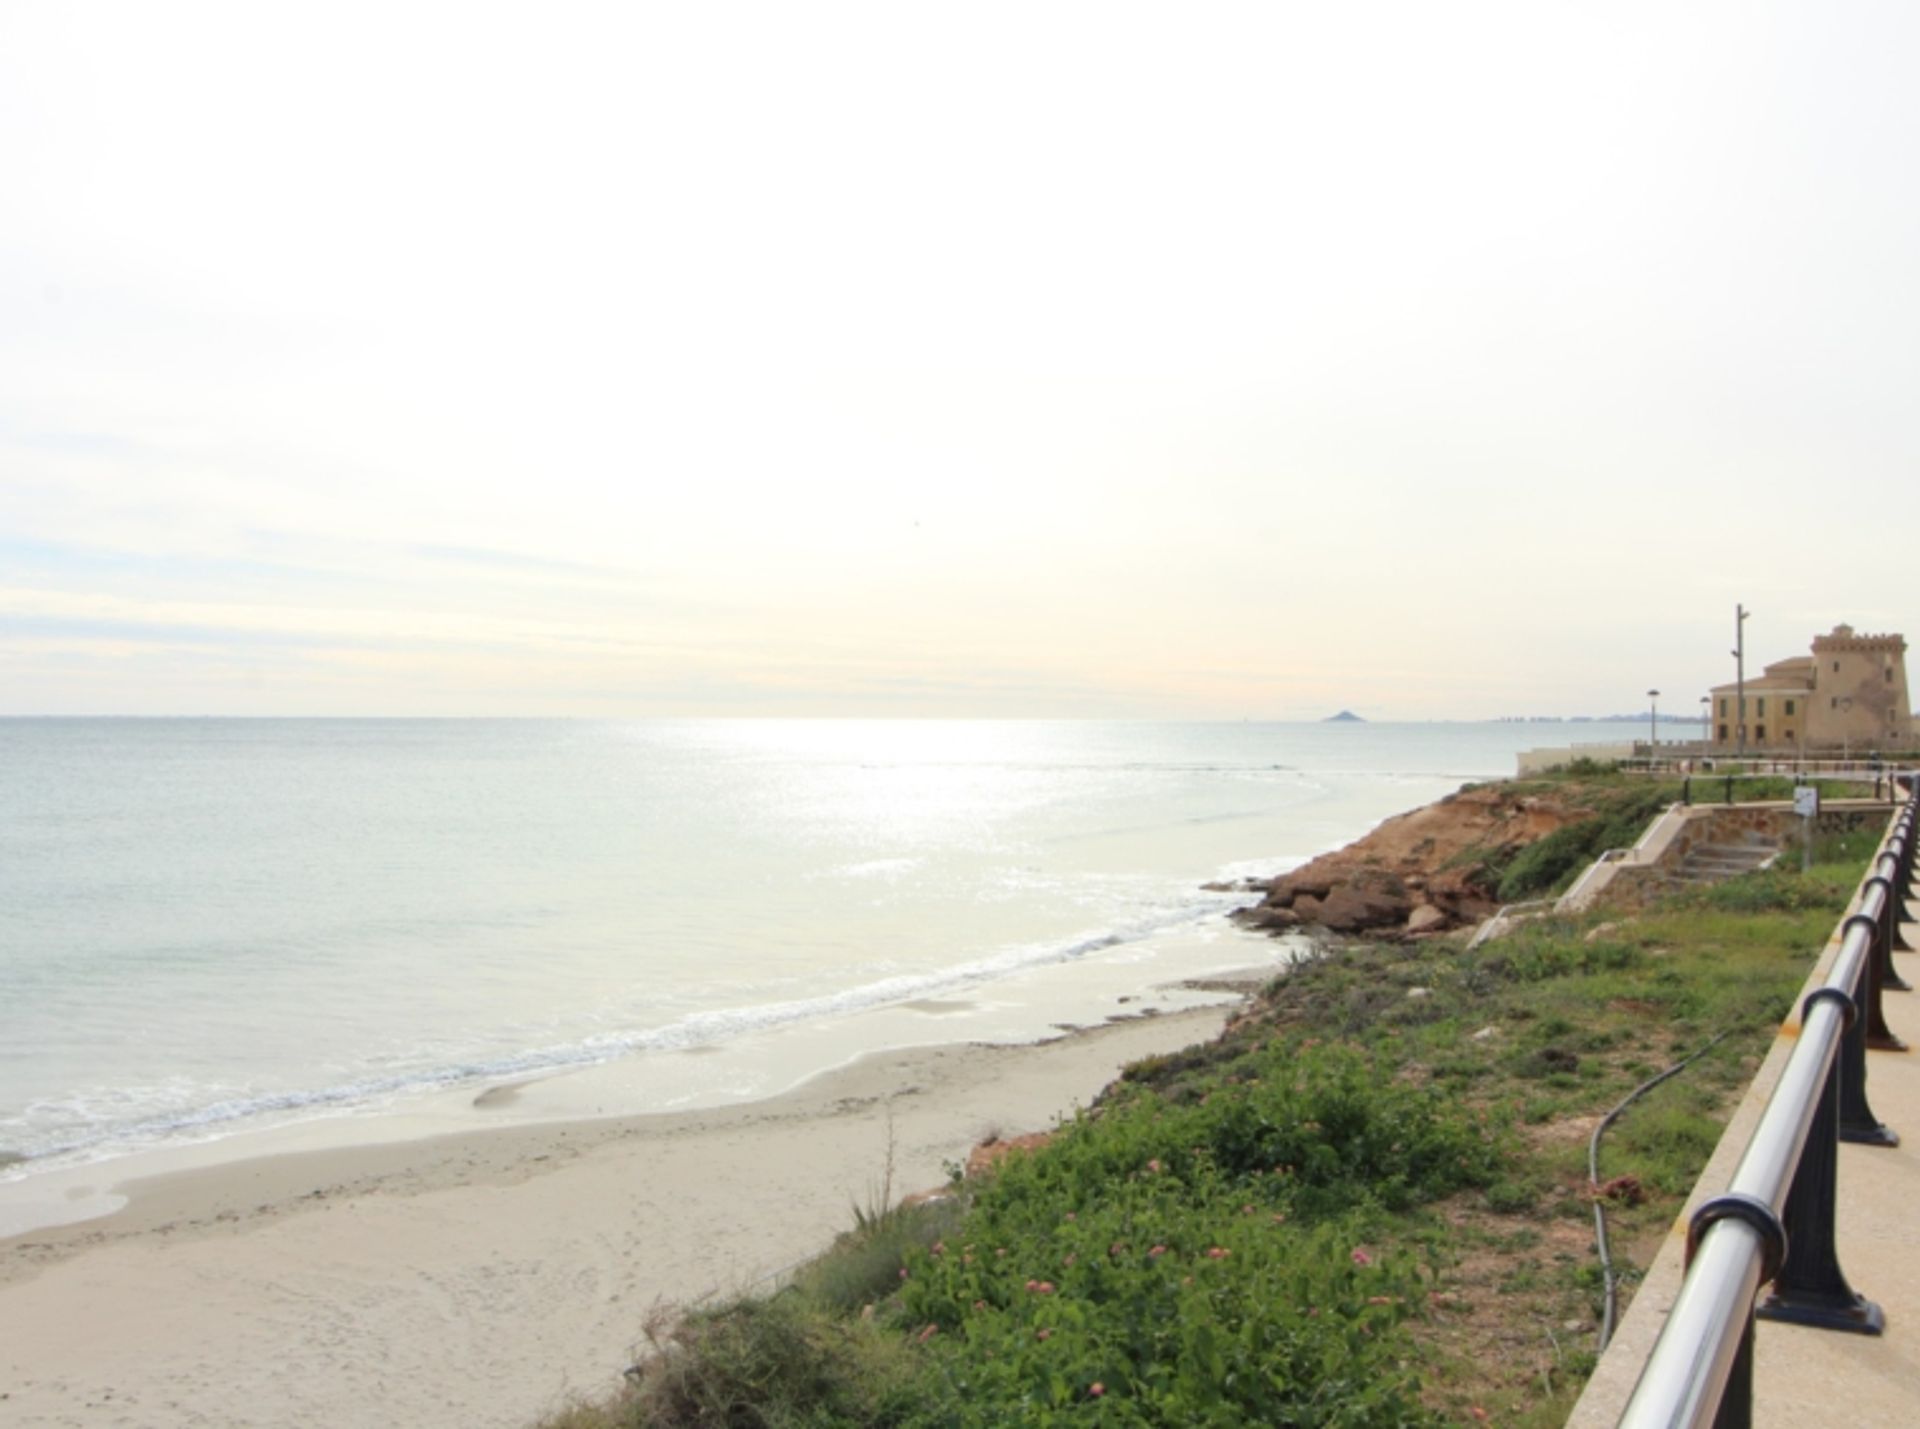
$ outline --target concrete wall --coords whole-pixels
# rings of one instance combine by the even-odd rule
[[[1517,776],[1524,778],[1562,768],[1581,758],[1602,762],[1611,762],[1635,757],[1636,746],[1632,741],[1582,744],[1556,747],[1547,747],[1517,752]]]

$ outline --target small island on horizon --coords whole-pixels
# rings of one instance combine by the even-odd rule
[[[1340,712],[1321,721],[1325,723],[1358,722],[1366,722],[1364,718],[1347,709],[1342,709]]]

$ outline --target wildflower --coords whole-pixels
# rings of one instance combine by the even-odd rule
[[[971,1307],[976,1311],[985,1311],[987,1308],[987,1302],[983,1299],[977,1299]]]
[[[1271,1217],[1271,1223],[1277,1225],[1285,1223],[1287,1216],[1283,1213],[1273,1213]]]
[[[1150,1249],[1148,1253],[1151,1258],[1156,1258],[1166,1253],[1167,1249],[1166,1245],[1155,1245]]]
[[[919,1332],[916,1338],[918,1343],[924,1344],[938,1333],[938,1324],[930,1323]]]
[[[1105,1392],[1105,1388],[1102,1382],[1094,1382],[1089,1388],[1089,1393],[1090,1397],[1098,1398],[1103,1396]]]
[[[1074,1253],[1069,1253],[1064,1257],[1063,1266],[1070,1267],[1075,1264],[1078,1256]]]
[[[1004,1258],[1008,1253],[1006,1247],[1000,1247],[995,1250],[995,1258]]]
[[[930,1249],[930,1254],[937,1257],[944,1254],[946,1249],[943,1241],[936,1241]]]
[[[1158,1174],[1162,1169],[1162,1162],[1157,1158],[1149,1160],[1146,1164],[1146,1168],[1149,1173]]]
[[[1047,1281],[1040,1281],[1037,1289],[1037,1293],[1044,1295],[1053,1294],[1056,1288],[1053,1282]]]
[[[1255,1213],[1255,1206],[1251,1203],[1246,1203],[1241,1209],[1243,1215],[1251,1215]]]
[[[1077,1213],[1070,1211],[1064,1214],[1064,1219],[1068,1222],[1073,1222],[1077,1220]]]
[[[1380,1306],[1395,1304],[1395,1297],[1384,1295],[1375,1295],[1367,1298],[1367,1305]]]
[[[902,1266],[899,1271],[899,1277],[903,1282],[909,1278],[909,1273],[906,1267]]]
[[[1350,1257],[1353,1263],[1360,1266],[1367,1266],[1373,1264],[1373,1256],[1363,1247],[1355,1247],[1351,1252]]]
[[[1053,1333],[1051,1329],[1047,1328],[1042,1328],[1036,1331],[1036,1338],[1043,1342],[1049,1339]]]
[[[1115,1242],[1110,1245],[1109,1252],[1110,1256],[1118,1256],[1124,1251],[1125,1247],[1124,1243],[1120,1242]]]
[[[1226,1258],[1230,1255],[1230,1251],[1225,1248],[1214,1246],[1207,1251],[1207,1256],[1212,1259],[1218,1260]]]
[[[1469,1408],[1470,1415],[1475,1419],[1481,1421],[1485,1421],[1489,1419],[1489,1414],[1482,1406],[1474,1405]]]
[[[1031,1293],[1036,1291],[1040,1282],[1035,1279],[1029,1278],[1025,1283],[1024,1288]]]

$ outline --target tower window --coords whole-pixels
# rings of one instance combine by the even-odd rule
[[[1789,699],[1785,701],[1785,714],[1790,717],[1794,715],[1796,711],[1796,705],[1794,700]]]

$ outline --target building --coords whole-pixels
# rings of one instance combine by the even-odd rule
[[[1745,749],[1778,753],[1859,753],[1910,745],[1914,736],[1904,659],[1906,642],[1900,634],[1860,635],[1843,623],[1826,635],[1813,637],[1811,654],[1773,663],[1744,683]],[[1741,693],[1737,683],[1715,686],[1711,693],[1712,743],[1716,750],[1741,747]]]

